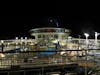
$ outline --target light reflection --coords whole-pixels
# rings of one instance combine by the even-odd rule
[[[2,57],[2,58],[6,56],[2,53],[0,53],[0,57]]]

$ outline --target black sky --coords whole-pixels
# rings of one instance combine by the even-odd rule
[[[15,36],[21,37],[22,36],[30,36],[29,32],[28,31],[33,28],[44,27],[57,27],[57,26],[55,23],[54,25],[50,24],[49,19],[54,19],[56,23],[57,21],[59,26],[60,27],[67,28],[71,30],[71,35],[74,37],[78,37],[78,35],[81,35],[83,38],[83,33],[85,32],[89,33],[92,38],[94,37],[94,33],[95,31],[100,32],[100,16],[0,16],[0,39],[10,39],[15,38]]]

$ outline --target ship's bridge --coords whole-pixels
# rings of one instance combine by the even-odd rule
[[[31,35],[35,37],[35,39],[47,39],[45,38],[50,39],[65,39],[69,36],[69,32],[71,32],[67,29],[63,28],[56,28],[52,27],[54,28],[50,27],[46,28],[47,27],[43,28],[37,28],[30,30]]]

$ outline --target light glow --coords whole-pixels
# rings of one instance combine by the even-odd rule
[[[89,34],[88,33],[84,33],[85,36],[88,37],[89,37]]]
[[[2,58],[6,56],[2,53],[0,53],[0,57],[2,57]]]

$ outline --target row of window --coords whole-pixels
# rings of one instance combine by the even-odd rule
[[[58,35],[54,34],[56,35],[38,35],[38,38],[58,38]]]
[[[40,34],[42,35],[38,35],[38,38],[53,38],[58,39],[59,37],[59,35],[57,34],[50,35],[46,35]],[[67,38],[66,35],[60,35],[62,39]]]

